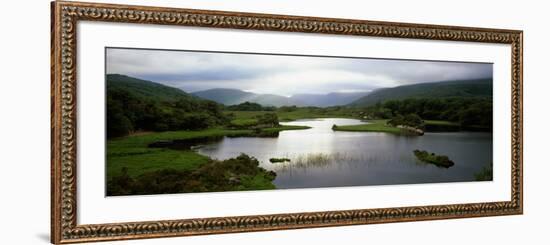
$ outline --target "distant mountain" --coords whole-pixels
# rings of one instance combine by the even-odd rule
[[[276,107],[285,106],[293,106],[291,105],[301,106],[304,104],[303,103],[292,98],[287,97],[278,95],[270,94],[259,94],[258,96],[251,100],[251,102],[253,102],[266,106],[278,106]]]
[[[219,88],[217,89],[212,89],[201,91],[190,93],[193,95],[201,98],[215,101],[222,104],[228,105],[232,105],[242,103],[242,98],[250,98],[254,96],[254,93],[246,92],[241,90],[233,89],[225,89]]]
[[[175,101],[179,99],[184,98],[189,99],[194,97],[191,95],[177,88],[166,86],[161,84],[124,75],[118,74],[108,74],[106,77],[107,91],[118,89],[127,91],[138,97],[145,98],[152,100],[165,101]]]
[[[205,99],[212,100],[227,105],[236,105],[247,101],[257,103],[266,106],[289,106],[293,105],[300,106],[309,106],[324,107],[348,104],[368,94],[368,92],[338,93],[337,92],[325,94],[297,94],[290,97],[286,97],[272,94],[257,94],[236,89],[218,88],[212,89],[192,93],[192,95]]]
[[[310,106],[325,107],[342,105],[346,105],[370,93],[368,92],[351,92],[347,93],[341,92],[332,92],[334,93],[322,94],[297,94],[290,97],[296,101],[300,101],[304,103],[304,105]]]
[[[214,88],[216,89],[211,89],[192,93],[192,95],[205,99],[211,100],[227,105],[234,105],[242,103],[247,101],[256,103],[260,104],[264,106],[278,106],[300,105],[304,104],[291,98],[286,97],[272,94],[257,94],[236,89],[218,88]]]
[[[365,96],[356,100],[348,105],[355,106],[367,106],[372,105],[378,102],[383,102],[389,100],[397,100],[409,98],[434,98],[457,97],[492,97],[493,89],[491,77],[486,79],[465,80],[453,81],[448,81],[416,84],[410,85],[406,85],[390,88],[385,88],[376,90]]]
[[[434,98],[457,97],[492,97],[492,78],[485,79],[450,81],[437,82],[406,85],[390,88],[384,88],[369,92],[314,94],[298,94],[288,97],[271,94],[258,94],[235,89],[217,88],[191,93],[187,93],[180,89],[141,79],[119,74],[109,74],[106,76],[107,84],[107,90],[122,89],[140,97],[160,101],[175,101],[183,98],[188,99],[195,100],[200,98],[210,100],[227,105],[236,105],[247,101],[256,103],[266,106],[288,106],[292,105],[301,106],[311,106],[324,107],[340,105],[363,106],[367,106],[372,105],[380,101],[395,100],[410,98]]]

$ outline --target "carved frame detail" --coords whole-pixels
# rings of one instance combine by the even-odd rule
[[[51,60],[51,181],[51,243],[66,243],[178,236],[255,231],[382,223],[487,216],[522,214],[523,210],[523,148],[523,110],[522,105],[523,31],[401,23],[277,15],[152,7],[56,1],[51,3],[52,19]],[[496,43],[511,44],[512,112],[512,128],[511,201],[424,206],[278,214],[247,216],[137,222],[83,225],[77,225],[76,136],[76,117],[77,25],[77,21],[91,21],[190,26],[257,30],[385,37]]]

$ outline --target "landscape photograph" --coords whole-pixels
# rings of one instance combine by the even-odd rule
[[[493,181],[493,64],[488,63],[302,55],[124,48],[106,47],[105,52],[106,196],[114,196],[287,189],[418,184],[487,181]]]

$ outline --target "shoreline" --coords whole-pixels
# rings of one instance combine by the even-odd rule
[[[386,123],[389,119],[377,119],[373,120],[362,120],[366,124],[350,125],[333,125],[333,131],[355,132],[373,132],[388,133],[400,135],[411,135],[408,131],[402,128],[396,127],[391,126]],[[463,130],[458,123],[448,121],[434,120],[425,120],[426,130],[423,131],[426,133],[435,133],[458,132],[481,132],[492,133],[492,131],[486,129],[480,130]],[[469,127],[465,128],[469,129]]]

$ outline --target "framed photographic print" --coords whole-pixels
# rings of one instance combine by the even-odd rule
[[[67,243],[366,224],[519,214],[523,211],[522,177],[522,31],[510,30],[216,11],[57,1],[51,3],[52,17],[52,188],[51,243]]]

